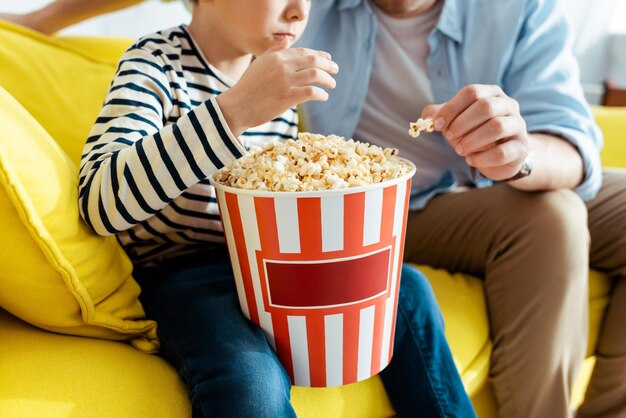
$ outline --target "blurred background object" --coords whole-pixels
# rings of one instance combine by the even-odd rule
[[[563,4],[572,26],[574,37],[574,52],[579,61],[581,70],[581,81],[584,87],[587,100],[593,104],[601,104],[605,93],[605,85],[608,80],[616,87],[626,88],[626,0],[562,0]]]

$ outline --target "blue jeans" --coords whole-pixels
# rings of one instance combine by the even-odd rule
[[[209,261],[191,258],[180,260],[158,267],[136,269],[134,274],[142,288],[141,300],[148,316],[158,322],[158,332],[161,342],[161,353],[178,371],[188,386],[194,416],[275,418],[296,416],[290,402],[290,380],[260,329],[241,314],[228,255],[222,254]],[[399,417],[476,417],[459,377],[444,335],[443,320],[427,280],[414,268],[403,266],[393,357],[389,366],[380,374],[391,401]]]

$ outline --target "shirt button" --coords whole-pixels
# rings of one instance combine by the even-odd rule
[[[442,77],[443,72],[442,69],[438,69],[436,70],[436,74],[438,77]]]

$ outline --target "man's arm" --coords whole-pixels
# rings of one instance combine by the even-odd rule
[[[565,16],[562,3],[548,0],[526,0],[523,21],[512,56],[501,88],[519,103],[520,112],[526,124],[526,130],[540,139],[530,144],[531,149],[536,150],[534,157],[538,173],[550,173],[561,187],[574,184],[573,190],[584,199],[592,199],[599,189],[602,181],[602,170],[599,151],[603,143],[602,135],[587,104],[579,78],[579,66],[572,49],[571,29]],[[554,139],[568,142],[559,147],[543,142],[545,138],[538,133],[553,135]],[[548,171],[541,167],[543,161],[552,168]],[[537,175],[538,186],[546,183]],[[583,166],[579,172],[577,167],[581,161]],[[561,177],[569,172],[567,179]],[[519,182],[518,187],[525,182]]]
[[[519,190],[547,190],[561,188],[576,188],[581,182],[584,176],[583,160],[578,150],[571,143],[556,135],[543,133],[528,133],[525,122],[520,112],[518,102],[507,96],[499,87],[491,85],[469,85],[460,90],[452,99],[444,104],[427,106],[424,110],[423,116],[435,119],[435,129],[440,130],[447,141],[457,154],[465,158],[467,164],[479,170],[482,175],[495,181],[505,180],[518,173],[524,161],[532,151],[534,156],[533,171],[529,176],[508,183]]]
[[[546,190],[562,188],[574,189],[581,183],[584,176],[583,163],[580,154],[576,148],[562,138],[553,135],[536,133],[529,135],[529,147],[533,152],[534,156],[533,169],[530,176],[509,182],[511,186],[521,190]]]
[[[476,168],[486,177],[495,181],[506,180],[516,174],[532,150],[535,162],[532,174],[526,178],[509,182],[514,187],[525,190],[542,190],[567,187],[573,189],[584,199],[592,198],[599,188],[601,181],[601,166],[599,156],[602,138],[583,95],[578,76],[578,67],[569,42],[569,27],[558,3],[545,0],[527,0],[522,23],[512,57],[507,62],[507,68],[500,86],[475,84],[464,87],[447,102],[426,107],[422,115],[435,118],[435,128],[441,131],[449,144],[471,166]]]

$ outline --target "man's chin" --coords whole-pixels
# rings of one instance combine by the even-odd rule
[[[408,17],[417,15],[425,12],[431,8],[438,0],[374,0],[375,4],[383,11],[393,17]]]

